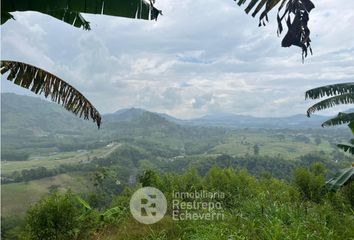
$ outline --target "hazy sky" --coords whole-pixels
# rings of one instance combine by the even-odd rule
[[[48,16],[32,12],[14,14],[17,21],[10,21],[1,27],[1,58],[27,62],[50,71],[70,83],[87,96],[102,113],[113,112],[121,108],[132,107],[140,107],[153,111],[164,112],[180,118],[187,118],[216,113],[250,114],[256,116],[280,116],[303,113],[312,102],[304,100],[304,91],[314,87],[335,83],[354,81],[354,1],[344,0],[314,0],[316,7],[312,12],[309,24],[311,32],[314,55],[307,58],[305,64],[301,64],[301,49],[293,47],[284,49],[280,47],[281,38],[276,35],[276,18],[270,16],[270,23],[265,27],[258,28],[258,20],[246,15],[242,8],[238,7],[233,0],[156,0],[156,7],[163,10],[163,15],[155,22],[94,15],[84,15],[91,24],[91,32],[78,29]],[[2,79],[2,92],[29,93],[9,84]]]

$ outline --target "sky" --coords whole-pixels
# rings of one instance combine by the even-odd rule
[[[288,116],[294,114],[304,114],[313,101],[305,100],[304,95],[306,90],[323,85],[354,81],[354,1],[342,0],[328,0],[314,1],[316,8],[311,12],[309,25],[311,32],[313,55],[308,57],[303,65],[301,58],[301,48],[280,48],[281,39],[276,35],[277,25],[275,14],[270,16],[270,23],[265,27],[258,27],[258,19],[248,15],[232,0],[156,0],[155,6],[164,12],[157,21],[148,21],[87,14],[83,15],[91,24],[91,32],[73,27],[49,16],[33,12],[14,13],[16,20],[11,20],[1,26],[1,59],[6,59],[26,62],[49,71],[68,82],[84,94],[96,107],[102,113],[111,113],[123,108],[138,107],[152,111],[166,113],[179,118],[192,118],[210,114],[228,113],[266,117]],[[31,95],[28,90],[24,90],[2,79],[2,92],[12,92]]]

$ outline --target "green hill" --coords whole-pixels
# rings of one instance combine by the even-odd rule
[[[23,135],[30,136],[45,136],[56,133],[69,134],[79,134],[82,130],[94,125],[77,117],[57,104],[41,99],[41,98],[19,95],[12,93],[1,93],[1,110],[2,132],[3,137]]]

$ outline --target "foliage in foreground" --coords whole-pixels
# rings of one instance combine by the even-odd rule
[[[141,224],[132,219],[128,209],[130,197],[136,188],[126,188],[121,195],[115,195],[108,210],[93,210],[88,203],[79,201],[77,197],[69,192],[65,194],[55,193],[43,199],[33,206],[27,213],[24,226],[16,233],[21,232],[23,239],[339,239],[350,239],[354,237],[353,207],[354,207],[353,182],[336,192],[328,192],[322,191],[324,180],[325,168],[319,164],[315,164],[308,169],[300,168],[295,171],[293,180],[290,184],[265,174],[258,179],[250,175],[244,170],[237,171],[231,168],[222,169],[215,167],[211,168],[205,176],[200,176],[196,170],[190,170],[180,175],[172,173],[161,174],[150,170],[146,171],[139,177],[140,183],[135,187],[146,186],[153,186],[159,188],[165,195],[168,202],[172,202],[172,191],[189,192],[205,190],[211,192],[220,191],[225,193],[225,198],[221,200],[225,215],[224,220],[214,221],[173,221],[171,217],[171,206],[169,205],[168,214],[159,222],[150,226]],[[109,220],[101,221],[105,213],[110,215]],[[19,239],[15,237],[3,239]],[[12,236],[17,235],[12,232]]]
[[[316,99],[320,99],[324,97],[328,97],[313,105],[307,110],[308,117],[315,112],[318,111],[334,107],[338,105],[347,104],[354,104],[354,85],[353,81],[348,83],[342,83],[324,86],[308,90],[305,94],[305,98]],[[352,112],[346,113],[339,112],[337,116],[326,121],[322,125],[322,127],[327,126],[332,126],[344,124],[348,124],[348,126],[354,134],[354,112],[350,111]],[[350,144],[338,144],[337,146],[344,151],[354,155],[354,139],[350,139]]]
[[[24,88],[29,89],[36,94],[44,93],[45,98],[46,97],[50,96],[52,101],[62,105],[67,110],[86,119],[90,118],[97,123],[98,128],[100,128],[101,120],[101,115],[97,110],[84,95],[68,83],[56,76],[44,70],[22,62],[1,60],[1,74],[9,73],[6,80],[12,81],[16,84]]]

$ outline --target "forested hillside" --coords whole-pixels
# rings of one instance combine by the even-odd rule
[[[336,143],[346,140],[350,133],[346,129],[292,128],[273,128],[261,127],[249,128],[220,126],[193,123],[136,108],[120,110],[112,114],[103,115],[102,128],[98,131],[93,123],[85,122],[63,111],[61,107],[40,99],[12,94],[2,94],[3,103],[2,114],[2,218],[3,222],[2,237],[6,239],[17,239],[19,235],[43,234],[35,231],[49,226],[30,224],[36,219],[44,219],[43,214],[59,214],[50,210],[55,202],[61,202],[65,208],[60,214],[73,214],[65,217],[73,220],[62,233],[65,239],[73,238],[82,239],[201,239],[208,235],[210,239],[217,239],[221,236],[231,239],[271,239],[276,233],[277,239],[304,239],[305,235],[312,239],[322,239],[329,235],[331,240],[354,236],[351,227],[335,228],[341,222],[352,224],[350,207],[353,202],[351,185],[337,193],[328,193],[322,189],[326,179],[331,178],[340,169],[350,166],[353,158],[337,149]],[[150,228],[138,225],[129,214],[127,206],[131,193],[141,186],[154,186],[162,191],[170,202],[174,191],[200,191],[205,190],[222,192],[227,196],[222,201],[225,221],[208,222],[196,221],[173,222],[170,208],[164,219]],[[77,195],[89,206],[89,212],[77,202]],[[106,210],[113,214],[106,218],[100,217]],[[28,126],[23,134],[17,126]],[[76,218],[86,219],[77,223]]]

